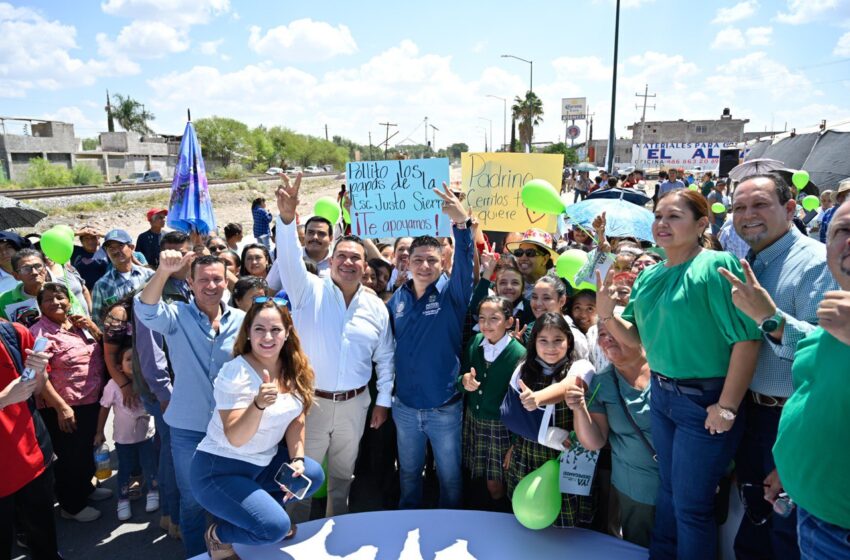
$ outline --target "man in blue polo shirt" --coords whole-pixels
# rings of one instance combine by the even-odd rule
[[[409,269],[412,277],[397,290],[388,303],[396,344],[396,395],[393,402],[393,417],[396,423],[401,485],[400,509],[413,509],[421,506],[422,496],[421,475],[425,460],[426,442],[431,441],[440,487],[440,508],[458,508],[461,501],[461,429],[462,397],[456,388],[456,379],[459,372],[463,325],[473,287],[473,249],[470,222],[459,199],[444,185],[445,191],[433,190],[443,201],[443,212],[454,222],[455,257],[450,281],[438,283],[443,271],[442,246],[439,240],[430,236],[416,237],[411,244]]]

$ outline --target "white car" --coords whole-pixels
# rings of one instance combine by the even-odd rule
[[[278,167],[270,167],[265,173],[266,175],[275,176],[280,174],[283,173],[283,169]]]
[[[320,168],[316,166],[309,166],[304,169],[304,173],[307,174],[317,174],[325,172]]]

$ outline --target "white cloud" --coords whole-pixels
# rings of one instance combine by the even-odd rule
[[[218,53],[218,49],[223,42],[223,38],[218,40],[201,42],[200,45],[200,49],[202,54],[210,56],[214,56]]]
[[[783,23],[796,25],[810,22],[820,18],[824,14],[832,10],[842,4],[844,0],[788,0],[788,13],[782,12],[778,13],[776,19]]]
[[[293,21],[289,24],[271,28],[263,35],[260,26],[250,27],[249,47],[260,55],[280,60],[304,62],[326,60],[339,55],[354,54],[357,50],[357,45],[348,27],[344,25],[334,26],[328,23],[307,18]]]
[[[557,75],[567,77],[573,79],[586,79],[596,81],[611,80],[612,68],[603,63],[597,56],[573,57],[563,56],[552,61],[552,65],[555,70]]]
[[[850,32],[845,32],[839,39],[833,51],[833,55],[841,57],[850,57]]]
[[[733,6],[726,8],[720,8],[717,13],[712,23],[725,24],[733,23],[748,18],[754,14],[758,6],[757,0],[746,0]]]
[[[106,0],[100,4],[103,12],[115,16],[150,21],[159,21],[177,27],[182,27],[207,23],[214,17],[230,11],[230,0]]]
[[[123,65],[110,53],[101,53],[102,59],[82,59],[74,57],[73,52],[79,48],[76,41],[76,27],[56,21],[48,21],[38,13],[28,8],[16,8],[3,2],[0,6],[0,35],[3,39],[0,43],[0,83],[3,97],[25,97],[28,90],[35,88],[54,90],[62,88],[93,84],[99,76],[125,75],[136,73],[139,68],[131,64]]]
[[[751,27],[746,30],[745,33],[749,45],[754,46],[766,46],[771,44],[773,28],[771,27]]]
[[[478,54],[485,52],[489,43],[485,40],[482,40],[475,43],[472,48],[472,52]]]
[[[89,130],[95,128],[98,124],[87,116],[83,110],[76,106],[65,106],[57,109],[55,111],[42,114],[38,117],[47,120],[54,120],[74,124],[76,135],[80,136],[79,130],[85,129]]]
[[[825,119],[828,125],[835,122],[846,120],[850,112],[848,112],[848,107],[840,107],[833,104],[823,104],[813,103],[800,107],[796,107],[792,110],[780,110],[775,113],[775,126],[780,129],[786,121],[789,128],[795,128],[800,129],[819,125],[821,120]]]
[[[116,47],[124,54],[130,58],[137,59],[150,59],[161,58],[167,55],[186,51],[189,47],[189,42],[186,31],[178,30],[164,23],[156,21],[149,21],[137,20],[122,28],[115,42]]]
[[[711,48],[717,50],[731,50],[744,48],[746,45],[746,41],[744,35],[739,28],[731,27],[727,27],[719,31],[711,45]]]
[[[812,100],[811,98],[821,95],[820,91],[813,87],[811,82],[803,72],[792,70],[780,63],[769,58],[765,52],[757,51],[719,65],[715,70],[716,74],[706,79],[706,87],[725,103],[733,103],[738,99],[754,93],[764,97],[763,101],[773,101],[782,100],[782,105],[786,106]]]

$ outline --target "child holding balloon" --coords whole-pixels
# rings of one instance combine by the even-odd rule
[[[478,308],[478,325],[481,331],[471,339],[464,355],[465,374],[460,376],[459,383],[467,392],[463,429],[463,465],[473,479],[485,479],[488,492],[493,502],[492,507],[497,510],[506,509],[498,503],[505,497],[505,477],[504,464],[510,445],[510,433],[501,421],[499,408],[508,388],[508,382],[518,363],[525,355],[525,348],[508,334],[514,321],[510,300],[503,297],[489,296],[482,300]]]
[[[555,433],[566,434],[564,441],[546,443],[560,443],[565,450],[571,446],[569,435],[573,427],[572,413],[565,403],[563,396],[567,388],[589,382],[595,371],[588,360],[575,359],[573,332],[561,313],[545,312],[539,316],[534,324],[526,350],[526,359],[518,367],[510,381],[520,390],[519,399],[526,410],[533,411],[546,405],[556,403],[554,414],[554,426],[561,429]],[[561,454],[561,450],[540,443],[523,436],[518,436],[506,459],[508,492],[512,495],[520,481],[530,473]],[[561,509],[554,521],[554,526],[561,527],[587,526],[592,522],[594,511],[592,496],[581,496],[561,493]],[[534,508],[536,504],[525,504],[514,501],[514,509],[529,507]]]

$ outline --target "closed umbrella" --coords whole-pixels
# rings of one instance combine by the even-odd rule
[[[631,237],[645,241],[653,242],[652,227],[654,219],[653,213],[645,208],[624,200],[616,199],[587,199],[567,207],[565,211],[572,222],[586,228],[591,226],[594,219],[604,212],[606,216],[606,237]]]
[[[46,213],[26,204],[8,197],[0,196],[0,230],[5,230],[14,228],[33,227],[42,219],[46,216]]]
[[[781,169],[786,167],[784,163],[775,159],[763,158],[759,158],[746,161],[729,170],[729,178],[736,181],[742,181],[748,177]]]
[[[172,185],[167,224],[171,227],[186,232],[196,232],[204,235],[216,229],[216,222],[210,196],[200,144],[189,117],[181,142]]]

